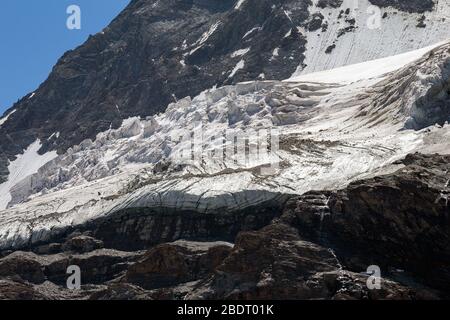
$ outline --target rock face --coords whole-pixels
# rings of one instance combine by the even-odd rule
[[[37,260],[36,254],[31,253],[19,252],[15,252],[1,260],[0,265],[0,277],[15,277],[17,276],[24,280],[28,281],[32,283],[43,283],[45,280],[45,276],[41,264]]]
[[[343,258],[344,264],[356,269],[371,265],[378,265],[385,270],[400,269],[413,274],[429,285],[446,290],[450,283],[450,209],[449,202],[450,156],[427,156],[414,153],[401,162],[406,166],[393,174],[352,183],[346,189],[335,192],[313,192],[290,201],[283,217],[296,225],[303,235],[324,245],[334,247],[339,256]]]
[[[174,243],[160,245],[148,251],[143,258],[129,268],[124,279],[126,281],[140,286],[146,289],[163,288],[193,281],[200,279],[208,275],[227,257],[231,250],[232,245],[228,243],[199,243],[193,242],[179,241]]]
[[[99,249],[103,247],[103,242],[95,239],[91,237],[82,235],[78,235],[80,236],[75,236],[68,239],[62,246],[62,250],[67,251],[72,251],[80,253],[90,252],[94,250]]]
[[[4,280],[0,280],[0,300],[48,300],[47,298],[36,290],[30,285],[22,282]]]
[[[126,250],[132,248],[146,248],[159,243],[175,241],[179,239],[200,240],[214,239],[232,242],[239,232],[247,230],[256,230],[268,224],[272,219],[280,214],[287,197],[283,197],[277,202],[265,202],[258,206],[254,206],[241,210],[230,212],[218,212],[207,214],[190,211],[176,211],[168,209],[155,209],[147,208],[129,209],[106,218],[95,221],[88,228],[93,230],[95,237],[103,240],[107,246]]]
[[[259,299],[435,299],[449,297],[449,229],[450,225],[448,199],[450,193],[449,156],[412,154],[396,164],[401,167],[394,173],[358,181],[341,190],[311,192],[299,197],[292,197],[278,215],[265,226],[240,232],[232,243],[211,241],[212,235],[205,237],[201,242],[180,240],[147,247],[147,251],[119,251],[115,249],[98,249],[104,242],[95,239],[95,230],[73,233],[56,243],[43,244],[30,248],[33,252],[3,252],[0,261],[0,298],[7,299]],[[65,289],[66,272],[68,265],[78,265],[82,273],[82,289],[73,291]],[[378,265],[381,270],[380,287],[374,289],[367,285],[373,281],[366,272],[371,265]],[[143,223],[134,226],[136,232],[147,226]],[[121,232],[113,227],[110,232]]]

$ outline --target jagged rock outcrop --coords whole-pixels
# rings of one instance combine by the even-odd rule
[[[63,244],[61,249],[64,251],[73,251],[79,253],[91,252],[97,249],[101,249],[104,245],[102,241],[96,239],[89,236],[83,235],[77,235],[79,236],[75,236],[71,237]]]
[[[23,252],[18,251],[11,254],[0,260],[0,277],[18,277],[23,280],[33,283],[39,284],[45,282],[45,277],[43,269],[41,263],[39,263],[38,258],[35,254],[31,253]]]
[[[46,296],[42,294],[35,289],[29,284],[21,282],[6,280],[0,280],[0,300],[49,300]]]
[[[342,263],[354,270],[359,270],[369,265],[378,265],[384,270],[402,270],[429,285],[446,291],[450,283],[450,209],[449,202],[450,156],[413,154],[401,162],[405,167],[392,174],[355,182],[342,190],[334,192],[312,192],[295,199],[290,200],[284,213],[282,219],[296,226],[306,238],[323,245],[333,247],[341,258]]]

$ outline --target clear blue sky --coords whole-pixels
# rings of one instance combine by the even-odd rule
[[[4,111],[20,98],[36,89],[47,77],[53,66],[66,50],[72,49],[84,42],[90,34],[94,34],[100,31],[127,6],[130,0],[0,0],[0,118]],[[68,5],[78,5],[81,10],[81,30],[69,30],[66,26],[66,21],[69,16],[66,12]]]

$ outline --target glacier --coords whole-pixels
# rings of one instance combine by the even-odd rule
[[[436,2],[434,10],[420,13],[405,12],[392,7],[375,7],[367,0],[344,0],[338,9],[330,7],[318,7],[319,0],[313,0],[309,8],[310,15],[319,14],[323,16],[323,24],[327,25],[326,30],[319,29],[311,31],[304,27],[297,27],[307,38],[304,63],[296,71],[293,76],[338,68],[344,66],[397,55],[433,45],[438,42],[446,40],[450,31],[450,0],[441,0]],[[417,27],[419,19],[425,18],[425,24],[423,28]],[[327,47],[335,46],[331,53],[327,53]]]
[[[450,65],[450,42],[444,42],[422,49],[396,56],[316,73],[296,75],[284,81],[254,81],[207,90],[193,98],[187,97],[169,105],[165,112],[152,117],[126,119],[119,129],[102,132],[93,140],[87,140],[56,157],[54,153],[44,156],[45,162],[36,162],[36,169],[6,185],[9,193],[7,209],[0,210],[0,248],[17,248],[46,240],[65,229],[78,226],[128,208],[161,207],[182,211],[189,210],[205,214],[213,214],[224,210],[231,211],[253,206],[278,198],[284,194],[302,194],[311,190],[334,189],[343,187],[355,180],[393,172],[400,166],[396,161],[411,153],[450,153],[450,130],[447,113],[434,120],[441,101],[448,99],[448,84]],[[173,138],[200,131],[204,150],[228,148],[228,142],[214,139],[221,132],[252,132],[248,139],[251,146],[254,133],[271,129],[279,145],[264,157],[244,161],[231,157],[198,157],[193,159],[179,158],[180,153],[192,153],[192,141]],[[423,101],[429,102],[438,109],[423,110]],[[261,168],[269,166],[275,169],[263,175]],[[30,154],[35,154],[36,143],[29,147]],[[424,123],[431,116],[436,124]]]

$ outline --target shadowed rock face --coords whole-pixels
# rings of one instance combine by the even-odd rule
[[[203,228],[192,228],[191,220],[159,220],[158,229],[173,234],[166,238],[159,234],[162,244],[139,242],[144,251],[123,245],[121,251],[110,248],[114,243],[103,242],[94,238],[100,235],[94,226],[86,226],[86,231],[73,233],[55,243],[49,243],[28,249],[34,252],[2,252],[0,262],[0,297],[11,299],[251,299],[433,299],[449,297],[450,235],[449,205],[450,156],[413,154],[398,163],[401,168],[395,173],[355,182],[343,190],[311,192],[299,197],[293,197],[262,229],[260,223],[241,230],[236,237],[222,233],[206,234]],[[111,239],[128,229],[140,234],[151,233],[152,220],[130,223],[131,216],[122,215],[120,227],[110,228],[106,239]],[[81,267],[84,286],[81,291],[73,292],[64,289],[66,267],[75,264]],[[371,290],[367,285],[369,275],[365,274],[369,265],[379,265],[382,273],[381,289]],[[171,232],[177,230],[190,230],[188,234]],[[182,240],[184,236],[202,241]],[[216,241],[232,238],[232,243]],[[220,220],[220,212],[215,219]]]
[[[391,299],[400,300],[433,298],[431,291],[411,289],[393,281],[385,279],[380,290],[369,290],[367,286],[368,276],[346,270],[341,266],[338,258],[333,251],[325,247],[303,240],[295,228],[275,221],[273,224],[259,231],[243,233],[238,236],[235,246],[231,253],[215,271],[213,275],[208,279],[199,283],[192,292],[187,295],[186,299],[234,299],[238,300],[281,299],[301,299],[332,299],[336,300],[357,299]]]
[[[11,159],[39,137],[44,144],[41,152],[56,149],[61,152],[87,138],[95,138],[97,133],[120,126],[122,120],[132,116],[150,116],[162,111],[175,99],[196,95],[207,88],[256,79],[263,73],[267,79],[284,79],[289,77],[302,62],[305,40],[296,28],[286,37],[293,24],[300,25],[307,19],[309,0],[249,0],[243,3],[239,10],[234,8],[236,1],[203,0],[179,1],[134,0],[104,31],[89,38],[85,44],[65,54],[58,62],[48,78],[33,95],[26,96],[9,109],[17,110],[0,129],[0,175],[5,171],[6,157]],[[232,71],[244,57],[233,52],[247,49],[244,66],[232,75]],[[270,59],[275,48],[279,48],[279,59]],[[48,138],[55,132],[60,132],[59,137]],[[285,10],[291,12],[288,17]]]
[[[3,246],[2,249],[27,250],[31,249],[39,253],[52,253],[62,250],[82,253],[102,247],[112,248],[125,251],[146,249],[159,244],[183,239],[195,241],[225,241],[232,242],[239,232],[259,229],[270,223],[274,218],[280,215],[286,202],[291,195],[280,194],[279,197],[246,207],[233,209],[223,208],[207,211],[186,210],[156,206],[124,209],[103,217],[91,220],[83,224],[61,228],[54,228],[49,232],[40,230],[33,233],[29,239],[18,239],[14,242]],[[78,237],[71,237],[76,233]],[[87,231],[88,237],[84,235]]]
[[[47,298],[36,290],[30,285],[20,281],[0,280],[0,300],[47,300]]]

